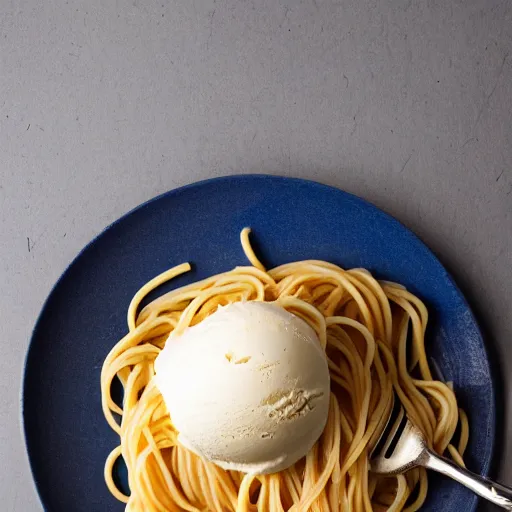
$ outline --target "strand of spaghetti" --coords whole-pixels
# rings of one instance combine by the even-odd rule
[[[196,461],[196,467],[195,474],[197,474],[200,493],[201,505],[205,503],[209,503],[213,509],[214,503],[213,498],[211,494],[210,488],[207,481],[204,463],[199,457]]]
[[[447,448],[451,456],[455,463],[462,467],[465,467],[465,464],[461,456],[458,452],[456,448],[451,444],[448,444]]]
[[[137,317],[137,324],[143,322],[151,312],[158,311],[160,312],[167,308],[168,305],[174,305],[180,302],[188,302],[197,295],[197,291],[206,289],[213,286],[216,281],[222,274],[218,274],[207,278],[168,292],[152,301],[141,310]]]
[[[416,310],[411,305],[409,302],[393,293],[389,293],[389,298],[407,312],[411,320],[413,328],[413,340],[416,353],[420,367],[420,371],[423,379],[428,380],[433,380],[433,378],[429,368],[424,347],[424,335],[425,329]]]
[[[144,367],[139,364],[134,366],[130,373],[130,374],[124,387],[123,405],[124,409],[130,410],[136,407],[139,397],[139,391],[143,390],[147,384],[147,382],[143,375],[144,371]],[[127,417],[123,414],[122,419],[123,420]]]
[[[224,494],[226,498],[229,502],[232,510],[236,507],[237,497],[237,492],[235,488],[232,480],[229,473],[224,472],[216,466],[212,465],[211,469],[216,475],[216,477],[219,482]]]
[[[410,317],[407,310],[399,329],[400,333],[398,343],[398,375],[403,388],[410,398],[416,409],[422,418],[426,434],[429,439],[433,439],[433,434],[436,422],[435,415],[426,397],[419,392],[408,372],[407,365],[407,340]],[[421,407],[416,407],[418,405]]]
[[[164,317],[157,318],[154,312],[144,323],[138,326],[135,330],[130,332],[115,345],[107,356],[102,367],[101,377],[101,381],[104,382],[104,376],[108,369],[115,359],[128,349],[139,344],[151,329],[160,325],[169,324],[169,320]],[[106,402],[113,411],[122,414],[122,411],[116,410],[116,406],[111,399],[109,388],[102,389],[102,394],[106,393]]]
[[[118,372],[125,367],[129,366],[133,366],[139,362],[148,359],[154,360],[161,350],[151,344],[142,346],[136,346],[128,349],[110,365],[105,373],[105,378],[110,382]]]
[[[146,388],[142,394],[141,398],[136,407],[128,413],[126,420],[122,422],[121,437],[123,452],[123,457],[128,467],[136,465],[137,453],[139,446],[138,442],[142,435],[143,428],[147,425],[151,418],[154,411],[159,405],[155,398],[159,398],[152,381]],[[137,439],[137,443],[133,442]]]
[[[383,320],[385,328],[385,335],[384,339],[389,345],[392,337],[392,316],[390,304],[385,292],[376,279],[368,272],[364,269],[352,269],[347,271],[349,274],[354,275],[360,280],[364,282],[372,291],[375,295],[381,307]]]
[[[215,295],[227,294],[232,293],[235,291],[243,291],[244,287],[243,283],[234,283],[203,291],[185,308],[175,329],[176,334],[180,334],[190,323],[194,315],[206,300]],[[260,289],[256,300],[264,300],[264,291]]]
[[[277,512],[285,512],[281,499],[280,479],[278,474],[274,474],[269,477],[270,481],[271,495],[271,500],[272,506],[271,510]]]
[[[436,400],[440,408],[438,415],[438,422],[434,434],[434,446],[437,451],[443,453],[454,433],[458,422],[458,414],[453,411],[457,411],[457,406],[455,397],[452,391],[441,383],[435,382],[416,384],[421,389],[422,389]]]
[[[329,268],[308,264],[299,265],[301,273],[310,273],[315,276],[316,275],[330,277],[348,291],[353,298],[355,300],[364,319],[366,327],[373,333],[373,323],[367,306],[358,290],[350,282],[344,275],[344,271],[340,269],[336,270]],[[276,280],[276,276],[271,269],[268,273]]]
[[[269,506],[268,502],[269,496],[269,490],[267,482],[267,475],[262,475],[257,478],[260,480],[261,486],[257,502],[257,508],[258,512],[265,512],[269,510]]]
[[[150,431],[147,426],[143,431],[145,437],[156,461],[159,469],[164,480],[167,485],[167,488],[176,488],[174,481],[170,472],[164,461],[160,451],[158,450]],[[186,501],[184,497],[181,493],[177,493],[173,496],[178,496],[174,498],[178,505],[184,510],[194,510]]]
[[[271,285],[275,286],[276,282],[266,271],[253,266],[238,266],[234,268],[234,269],[219,275],[219,279],[223,277],[231,277],[234,281],[239,275],[243,275],[247,274],[257,278],[262,282],[267,285]]]
[[[251,263],[255,267],[265,272],[265,268],[256,255],[251,245],[249,238],[251,231],[250,227],[246,227],[241,231],[240,238],[242,247],[245,254],[247,258]]]
[[[417,409],[414,404],[409,398],[402,388],[398,380],[396,368],[393,355],[389,348],[382,342],[378,342],[379,347],[383,353],[393,385],[395,391],[400,401],[403,405],[409,417],[423,433],[429,432],[431,436],[430,441],[433,439],[433,431],[428,431],[427,428],[428,423],[426,417],[422,413],[422,409]]]
[[[314,271],[310,269],[298,275],[291,275],[282,281],[277,286],[277,290],[280,296],[287,296],[294,295],[297,290],[304,289],[304,284],[309,283],[313,285],[315,282],[319,282],[323,283],[318,286],[319,289],[314,297],[317,299],[331,292],[338,284],[336,279],[332,278],[328,281],[323,279],[323,274],[321,270]]]
[[[194,503],[198,508],[202,502],[200,481],[196,477],[198,474],[197,466],[198,462],[197,457],[193,454],[180,446],[177,446],[177,450],[182,454],[185,459],[185,466],[180,462],[183,458],[178,458],[179,467],[178,468],[177,475],[181,481],[184,479],[189,482],[193,499],[192,503]]]
[[[374,320],[373,324],[374,324],[376,331],[374,335],[384,340],[386,335],[385,331],[384,321],[381,308],[377,297],[371,292],[370,288],[363,283],[361,279],[347,271],[345,274],[346,278],[356,287],[368,305],[371,315]]]
[[[468,444],[469,436],[469,423],[467,415],[464,410],[459,408],[458,410],[461,428],[460,438],[458,446],[458,452],[463,456]]]
[[[112,477],[113,469],[115,463],[121,454],[121,446],[117,446],[108,456],[105,463],[104,470],[104,476],[107,486],[109,490],[115,498],[124,503],[128,503],[129,497],[120,491],[115,484]]]
[[[276,301],[279,305],[300,317],[312,326],[318,335],[321,345],[324,350],[327,344],[326,327],[326,320],[315,308],[303,301],[294,297],[282,297]]]
[[[138,290],[130,303],[127,314],[127,323],[130,331],[134,330],[136,326],[136,315],[138,307],[143,298],[159,286],[164,283],[183,273],[190,271],[191,267],[189,263],[182,263],[162,273],[151,280]]]
[[[341,354],[345,356],[346,361],[348,362],[347,369],[350,370],[354,384],[354,391],[359,402],[361,402],[362,398],[365,393],[365,389],[364,382],[356,377],[362,375],[364,371],[364,363],[352,339],[341,325],[342,324],[332,323],[328,326],[330,332],[333,332],[335,336],[331,337],[331,346],[339,350]]]
[[[362,401],[363,392],[360,386],[356,385],[355,384],[351,391],[350,384],[346,379],[331,375],[331,380],[333,380],[342,386],[346,390],[350,397],[350,402],[352,410],[354,414],[359,410],[359,405]],[[364,372],[362,362],[359,358],[353,357],[353,353],[345,346],[341,344],[338,340],[333,340],[331,345],[340,351],[347,359],[351,372],[353,378],[359,370]]]
[[[417,496],[414,502],[410,504],[410,505],[406,507],[404,512],[415,512],[420,509],[424,502],[426,498],[428,490],[428,482],[425,468],[419,468],[419,488]]]
[[[255,479],[255,475],[247,474],[243,478],[239,488],[238,499],[237,507],[236,512],[247,512],[250,508],[250,496],[249,492],[252,484]]]
[[[226,274],[221,276],[215,284],[215,288],[219,288],[228,285],[238,285],[238,286],[242,283],[251,284],[254,288],[254,290],[259,298],[263,301],[264,293],[264,287],[265,283],[262,280],[255,276],[246,274],[240,274],[233,276]]]
[[[273,268],[267,272],[276,279],[281,280],[287,276],[296,272],[298,267],[302,267],[304,265],[310,265],[335,271],[336,272],[344,271],[342,267],[332,263],[320,260],[304,260],[296,261],[284,264]]]
[[[298,502],[300,498],[299,496],[299,492],[297,488],[293,479],[288,471],[284,471],[286,472],[283,472],[283,477],[285,484],[286,488],[287,488],[291,498],[292,502]]]
[[[368,432],[371,434],[367,443],[370,450],[374,447],[382,432],[385,427],[385,424],[390,415],[393,404],[393,388],[391,380],[387,378],[381,358],[378,346],[374,358],[374,364],[379,384],[380,397],[379,404],[375,409],[368,426]]]
[[[363,335],[367,344],[367,348],[363,373],[366,381],[366,386],[371,390],[371,383],[370,366],[373,360],[375,352],[375,341],[369,331],[362,325],[350,319],[342,317],[332,317],[327,320],[327,326],[335,324],[347,325],[356,329]],[[354,437],[353,444],[342,467],[341,473],[348,468],[351,462],[357,458],[364,447],[360,442],[364,435],[364,428],[365,428],[370,396],[370,392],[364,396],[362,408],[360,412],[360,419]]]
[[[223,512],[223,507],[220,499],[221,495],[220,488],[218,481],[215,477],[214,472],[209,465],[204,464],[205,475],[205,479],[209,487],[210,495],[212,499],[216,512]]]
[[[339,287],[338,283],[334,280],[328,281],[321,284],[314,285],[316,280],[311,279],[308,275],[308,279],[301,280],[309,285],[311,289],[310,294],[312,303],[317,304],[329,294],[337,287]],[[341,307],[343,298],[345,295],[349,298],[349,295],[345,293],[345,290],[343,290],[343,294],[337,307]],[[284,289],[280,289],[278,288],[283,295],[285,295]],[[290,276],[290,280],[291,278],[294,276]],[[279,285],[283,282],[279,282]]]
[[[141,501],[144,503],[145,510],[153,512],[166,512],[165,501],[167,497],[166,495],[160,496],[161,493],[157,493],[156,478],[154,474],[151,479],[146,467],[151,453],[151,447],[147,446],[143,451],[137,460],[137,464],[135,468],[135,476],[138,481],[140,486],[144,491],[139,493],[142,497]]]
[[[347,491],[347,501],[348,503],[347,510],[355,510],[355,508],[353,504],[354,502],[354,498],[356,491],[356,479],[349,476],[348,481],[349,481]],[[357,512],[359,511],[354,511]]]
[[[421,324],[423,327],[423,334],[422,338],[424,338],[425,331],[428,320],[428,312],[422,301],[405,289],[394,286],[386,286],[385,289],[389,297],[393,296],[399,298],[405,299],[418,313],[420,317]],[[412,343],[412,353],[410,358],[409,371],[413,370],[419,361],[420,357],[420,353],[419,352],[420,348],[416,343]]]
[[[335,438],[334,447],[331,453],[323,471],[314,486],[305,497],[301,497],[301,508],[297,510],[308,510],[309,507],[322,491],[326,484],[328,479],[331,475],[334,468],[335,463],[339,456],[340,436],[339,420],[340,414],[339,404],[336,398],[331,393],[331,399],[330,404],[331,410],[331,414],[334,414],[334,422],[337,426],[335,430]]]
[[[410,292],[402,286],[395,283],[394,282],[394,286],[388,285],[383,286],[384,291],[397,297],[399,297],[405,300],[417,309],[423,326],[426,326],[428,321],[428,311],[426,307],[422,301],[416,296]]]
[[[408,491],[406,479],[404,475],[398,475],[397,478],[398,483],[398,487],[395,499],[391,506],[388,510],[388,512],[399,512],[403,507],[407,499],[408,495]]]

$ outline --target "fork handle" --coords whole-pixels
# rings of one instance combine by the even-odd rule
[[[510,488],[475,474],[464,468],[458,466],[449,460],[434,453],[429,450],[422,465],[430,469],[434,470],[455,480],[487,500],[505,509],[512,511],[512,488]]]

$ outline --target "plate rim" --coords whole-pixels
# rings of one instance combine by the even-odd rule
[[[29,419],[26,412],[25,407],[27,392],[27,366],[30,354],[34,347],[35,335],[46,311],[50,301],[68,272],[97,240],[114,227],[145,208],[165,197],[171,197],[193,189],[200,188],[214,182],[224,182],[260,180],[292,182],[312,187],[333,191],[358,203],[399,225],[414,240],[423,246],[426,251],[440,266],[444,271],[448,281],[462,301],[470,315],[480,337],[484,353],[489,367],[490,383],[490,409],[486,455],[481,475],[487,478],[492,466],[496,463],[497,409],[497,379],[498,371],[494,369],[495,363],[483,332],[473,310],[453,277],[438,257],[418,235],[397,218],[364,198],[335,186],[329,185],[310,179],[291,177],[275,174],[251,173],[247,174],[231,174],[195,181],[163,192],[135,206],[100,230],[76,255],[64,268],[44,299],[31,331],[28,345],[25,352],[21,374],[19,419],[21,424],[25,455],[28,460],[33,488],[35,488],[39,501],[44,510],[48,510],[43,500],[30,453],[27,427]],[[471,509],[467,512],[475,512],[481,500],[477,495]]]

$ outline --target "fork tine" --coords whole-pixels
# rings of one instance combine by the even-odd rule
[[[385,457],[388,450],[395,439],[395,437],[398,433],[399,429],[402,424],[405,417],[404,409],[401,405],[399,412],[393,425],[387,434],[387,439],[379,455]]]
[[[395,405],[395,395],[394,390],[391,395],[391,407],[388,413],[381,433],[377,439],[370,453],[370,459],[377,455],[377,453],[381,451],[380,449],[382,442],[385,438],[385,436],[388,431],[388,429],[393,417],[393,412]]]
[[[383,444],[384,435],[388,428],[392,420],[393,415],[392,413],[394,408],[395,402],[395,395],[391,386],[391,393],[389,396],[387,405],[383,414],[379,420],[378,419],[377,427],[375,430],[368,443],[368,446],[371,447],[369,454],[370,457],[378,451],[379,444]]]

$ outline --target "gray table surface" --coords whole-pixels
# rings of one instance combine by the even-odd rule
[[[512,2],[505,0],[430,1],[294,0],[168,0],[3,1],[0,11],[0,362],[0,461],[0,493],[3,511],[41,510],[31,479],[19,423],[19,387],[24,357],[33,323],[51,286],[78,251],[105,226],[131,208],[161,192],[203,178],[235,173],[262,172],[316,179],[364,197],[400,219],[422,237],[448,267],[471,302],[487,334],[487,341],[502,364],[503,436],[497,450],[502,459],[494,471],[504,483],[512,480],[512,413],[512,137]]]

